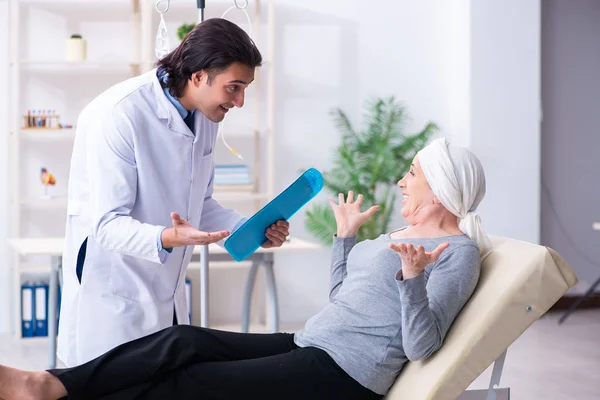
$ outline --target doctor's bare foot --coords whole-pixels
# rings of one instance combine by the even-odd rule
[[[60,381],[53,375],[45,371],[41,372],[25,371],[12,368],[0,365],[0,398],[6,400],[55,400],[67,396],[67,391]]]

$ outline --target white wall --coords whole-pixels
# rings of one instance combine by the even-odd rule
[[[541,243],[557,250],[572,267],[580,280],[579,284],[571,290],[572,294],[585,292],[600,276],[600,248],[598,244],[600,233],[593,230],[592,223],[600,220],[597,200],[600,193],[597,183],[600,160],[597,156],[600,138],[595,132],[600,121],[597,98],[600,87],[600,54],[597,50],[600,33],[600,3],[584,0],[564,2],[556,0],[544,0],[542,16],[542,90],[544,110],[541,151],[542,178],[546,189],[542,191],[541,212]]]
[[[416,131],[431,119],[441,127],[441,133],[457,144],[470,146],[479,156],[486,169],[489,192],[480,209],[484,226],[489,232],[535,242],[539,242],[539,72],[540,0],[524,2],[517,0],[498,2],[426,0],[417,1],[371,2],[367,8],[364,2],[330,1],[281,2],[303,8],[294,14],[304,19],[303,23],[287,24],[285,15],[279,15],[279,22],[287,34],[282,41],[291,53],[298,51],[296,44],[303,43],[310,52],[310,57],[302,62],[290,56],[295,62],[286,63],[279,81],[304,76],[320,83],[327,82],[334,89],[325,90],[322,85],[311,85],[315,93],[298,98],[280,89],[277,96],[284,102],[278,127],[280,166],[277,176],[279,190],[292,180],[298,168],[313,165],[325,169],[330,167],[331,153],[339,141],[339,135],[332,126],[327,110],[332,106],[341,105],[358,123],[363,100],[377,96],[394,95],[406,103],[413,121],[408,130]],[[301,320],[317,312],[326,301],[328,278],[328,250],[307,257],[279,256],[277,272],[285,320]],[[303,238],[310,238],[303,228],[303,218],[299,214],[293,221],[293,234]],[[336,41],[343,45],[342,51],[331,44]],[[291,31],[297,40],[290,42]],[[349,53],[350,59],[341,57]]]
[[[537,241],[539,206],[537,195],[539,168],[539,139],[537,120],[539,37],[539,0],[524,2],[517,0],[502,1],[502,6],[471,0],[418,0],[374,1],[308,0],[304,1],[278,0],[276,8],[277,25],[276,130],[276,189],[281,190],[296,178],[299,170],[311,166],[324,170],[331,168],[331,155],[340,138],[328,113],[334,107],[341,107],[359,124],[364,101],[377,97],[394,95],[406,104],[412,120],[406,130],[416,132],[428,121],[437,122],[444,135],[457,144],[472,146],[482,159],[488,175],[488,196],[481,208],[483,222],[490,233],[507,234],[520,239]],[[329,280],[329,248],[311,254],[276,256],[276,273],[283,322],[301,322],[320,310],[327,300]],[[292,235],[306,239],[313,239],[304,229],[304,213],[300,212],[292,220]],[[239,310],[238,293],[230,292],[231,307]],[[227,284],[227,280],[216,278],[211,282]],[[324,201],[329,195],[322,194],[316,201]],[[0,331],[6,325],[0,317]]]
[[[488,184],[487,196],[481,207],[483,222],[490,232],[523,240],[539,243],[540,193],[540,65],[541,15],[540,0],[473,1],[471,5],[471,147],[480,158],[485,167]]]
[[[0,125],[0,177],[6,177],[8,172],[7,157],[7,122],[7,117],[6,113],[7,105],[7,66],[5,60],[8,55],[8,44],[6,39],[8,31],[8,0],[0,0],[0,37],[4,38],[0,42],[0,77],[0,121],[2,121]],[[7,179],[0,179],[0,333],[8,329],[9,313],[8,303],[9,297],[8,295],[9,291],[7,268],[4,268],[7,262],[6,238],[7,204]]]
[[[450,89],[445,71],[453,61],[446,49],[445,39],[452,30],[451,22],[445,17],[451,9],[449,2],[439,0],[379,2],[366,3],[355,1],[327,1],[311,0],[299,3],[294,1],[278,1],[277,23],[281,32],[278,49],[286,48],[278,59],[278,91],[277,154],[278,160],[277,187],[280,191],[295,178],[299,169],[311,166],[324,170],[330,169],[334,148],[339,144],[340,134],[334,127],[328,112],[332,107],[340,107],[348,113],[353,123],[360,124],[365,100],[394,95],[406,105],[412,120],[407,127],[408,132],[416,132],[430,121],[434,121],[443,129],[450,125],[449,93]],[[327,300],[329,284],[329,248],[313,254],[276,256],[277,277],[284,321],[302,321],[320,310]],[[304,228],[304,213],[298,213],[291,222],[293,236],[313,240]],[[309,89],[298,95],[286,90],[290,82],[301,80]],[[316,201],[323,201],[332,194],[323,192]]]
[[[20,58],[28,60],[45,60],[64,61],[65,40],[71,33],[81,33],[88,41],[88,60],[129,60],[129,34],[128,13],[119,22],[101,23],[97,15],[93,21],[78,24],[76,15],[67,13],[66,19],[41,7],[21,5]],[[62,71],[37,71],[21,70],[21,80],[19,106],[22,112],[31,109],[56,109],[63,123],[74,124],[77,116],[82,107],[104,89],[130,76],[126,65],[122,72],[73,73]],[[67,190],[69,164],[72,142],[67,141],[51,142],[33,142],[21,141],[20,179],[21,195],[31,197],[44,195],[43,188],[39,181],[40,166],[45,166],[56,176],[57,184],[49,189],[49,193],[55,195],[65,195]],[[0,32],[2,39],[0,46],[0,77],[1,81],[0,124],[0,176],[7,177],[9,173],[7,163],[7,90],[6,85],[8,50],[8,0],[0,0]],[[66,214],[64,210],[29,210],[22,208],[20,229],[22,237],[62,236],[64,232]],[[8,196],[6,179],[0,179],[0,267],[0,333],[9,330],[9,277],[5,266],[7,259],[6,237],[8,233],[6,229]],[[46,257],[24,260],[39,263],[49,261]]]

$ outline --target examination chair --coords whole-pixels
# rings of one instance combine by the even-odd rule
[[[445,339],[443,346],[428,359],[407,363],[385,400],[496,400],[509,399],[509,388],[498,388],[507,349],[532,323],[538,319],[570,289],[577,283],[577,276],[561,256],[551,248],[503,237],[490,236],[495,249],[483,262],[479,283],[474,293],[454,322]],[[490,366],[495,361],[489,388],[485,390],[465,391],[470,384]]]

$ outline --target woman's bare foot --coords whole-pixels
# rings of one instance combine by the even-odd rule
[[[48,372],[36,372],[20,370],[0,365],[0,399],[11,400],[55,400],[67,396],[67,391],[59,380]]]

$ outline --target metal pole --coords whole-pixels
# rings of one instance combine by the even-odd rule
[[[198,16],[198,23],[200,23],[204,21],[204,16],[205,0],[197,0]]]
[[[497,394],[495,388],[499,386],[503,368],[506,356],[507,350],[505,350],[495,362],[490,380],[489,388],[488,389],[487,400],[497,400]]]
[[[48,327],[49,349],[49,355],[48,364],[50,369],[55,368],[56,364],[57,329],[57,314],[58,308],[57,301],[59,281],[59,272],[62,262],[62,256],[52,256],[51,261],[51,267],[49,287],[48,316]]]
[[[208,254],[208,245],[201,245],[201,256],[200,282],[200,292],[201,324],[200,322],[201,327],[208,327],[209,306],[208,302],[209,294],[209,277]],[[198,16],[198,23],[204,22],[204,16],[205,0],[197,0]]]
[[[558,322],[559,325],[563,323],[568,317],[571,313],[572,314],[575,310],[585,299],[593,294],[597,286],[600,285],[600,278],[598,278],[590,287],[584,295],[580,297],[565,313],[560,319]]]
[[[241,333],[249,333],[249,328],[250,312],[252,299],[252,295],[260,262],[258,261],[253,261],[251,267],[249,271],[247,280],[244,292],[242,312],[242,316]]]
[[[273,265],[273,253],[268,253],[265,258],[264,263],[266,281],[268,296],[269,297],[268,308],[267,321],[270,326],[272,334],[279,331],[279,313],[276,286]]]
[[[209,314],[208,300],[209,282],[208,252],[208,245],[201,245],[200,250],[200,260],[201,264],[200,273],[200,297],[201,319],[200,326],[207,328],[209,324],[208,320]]]

